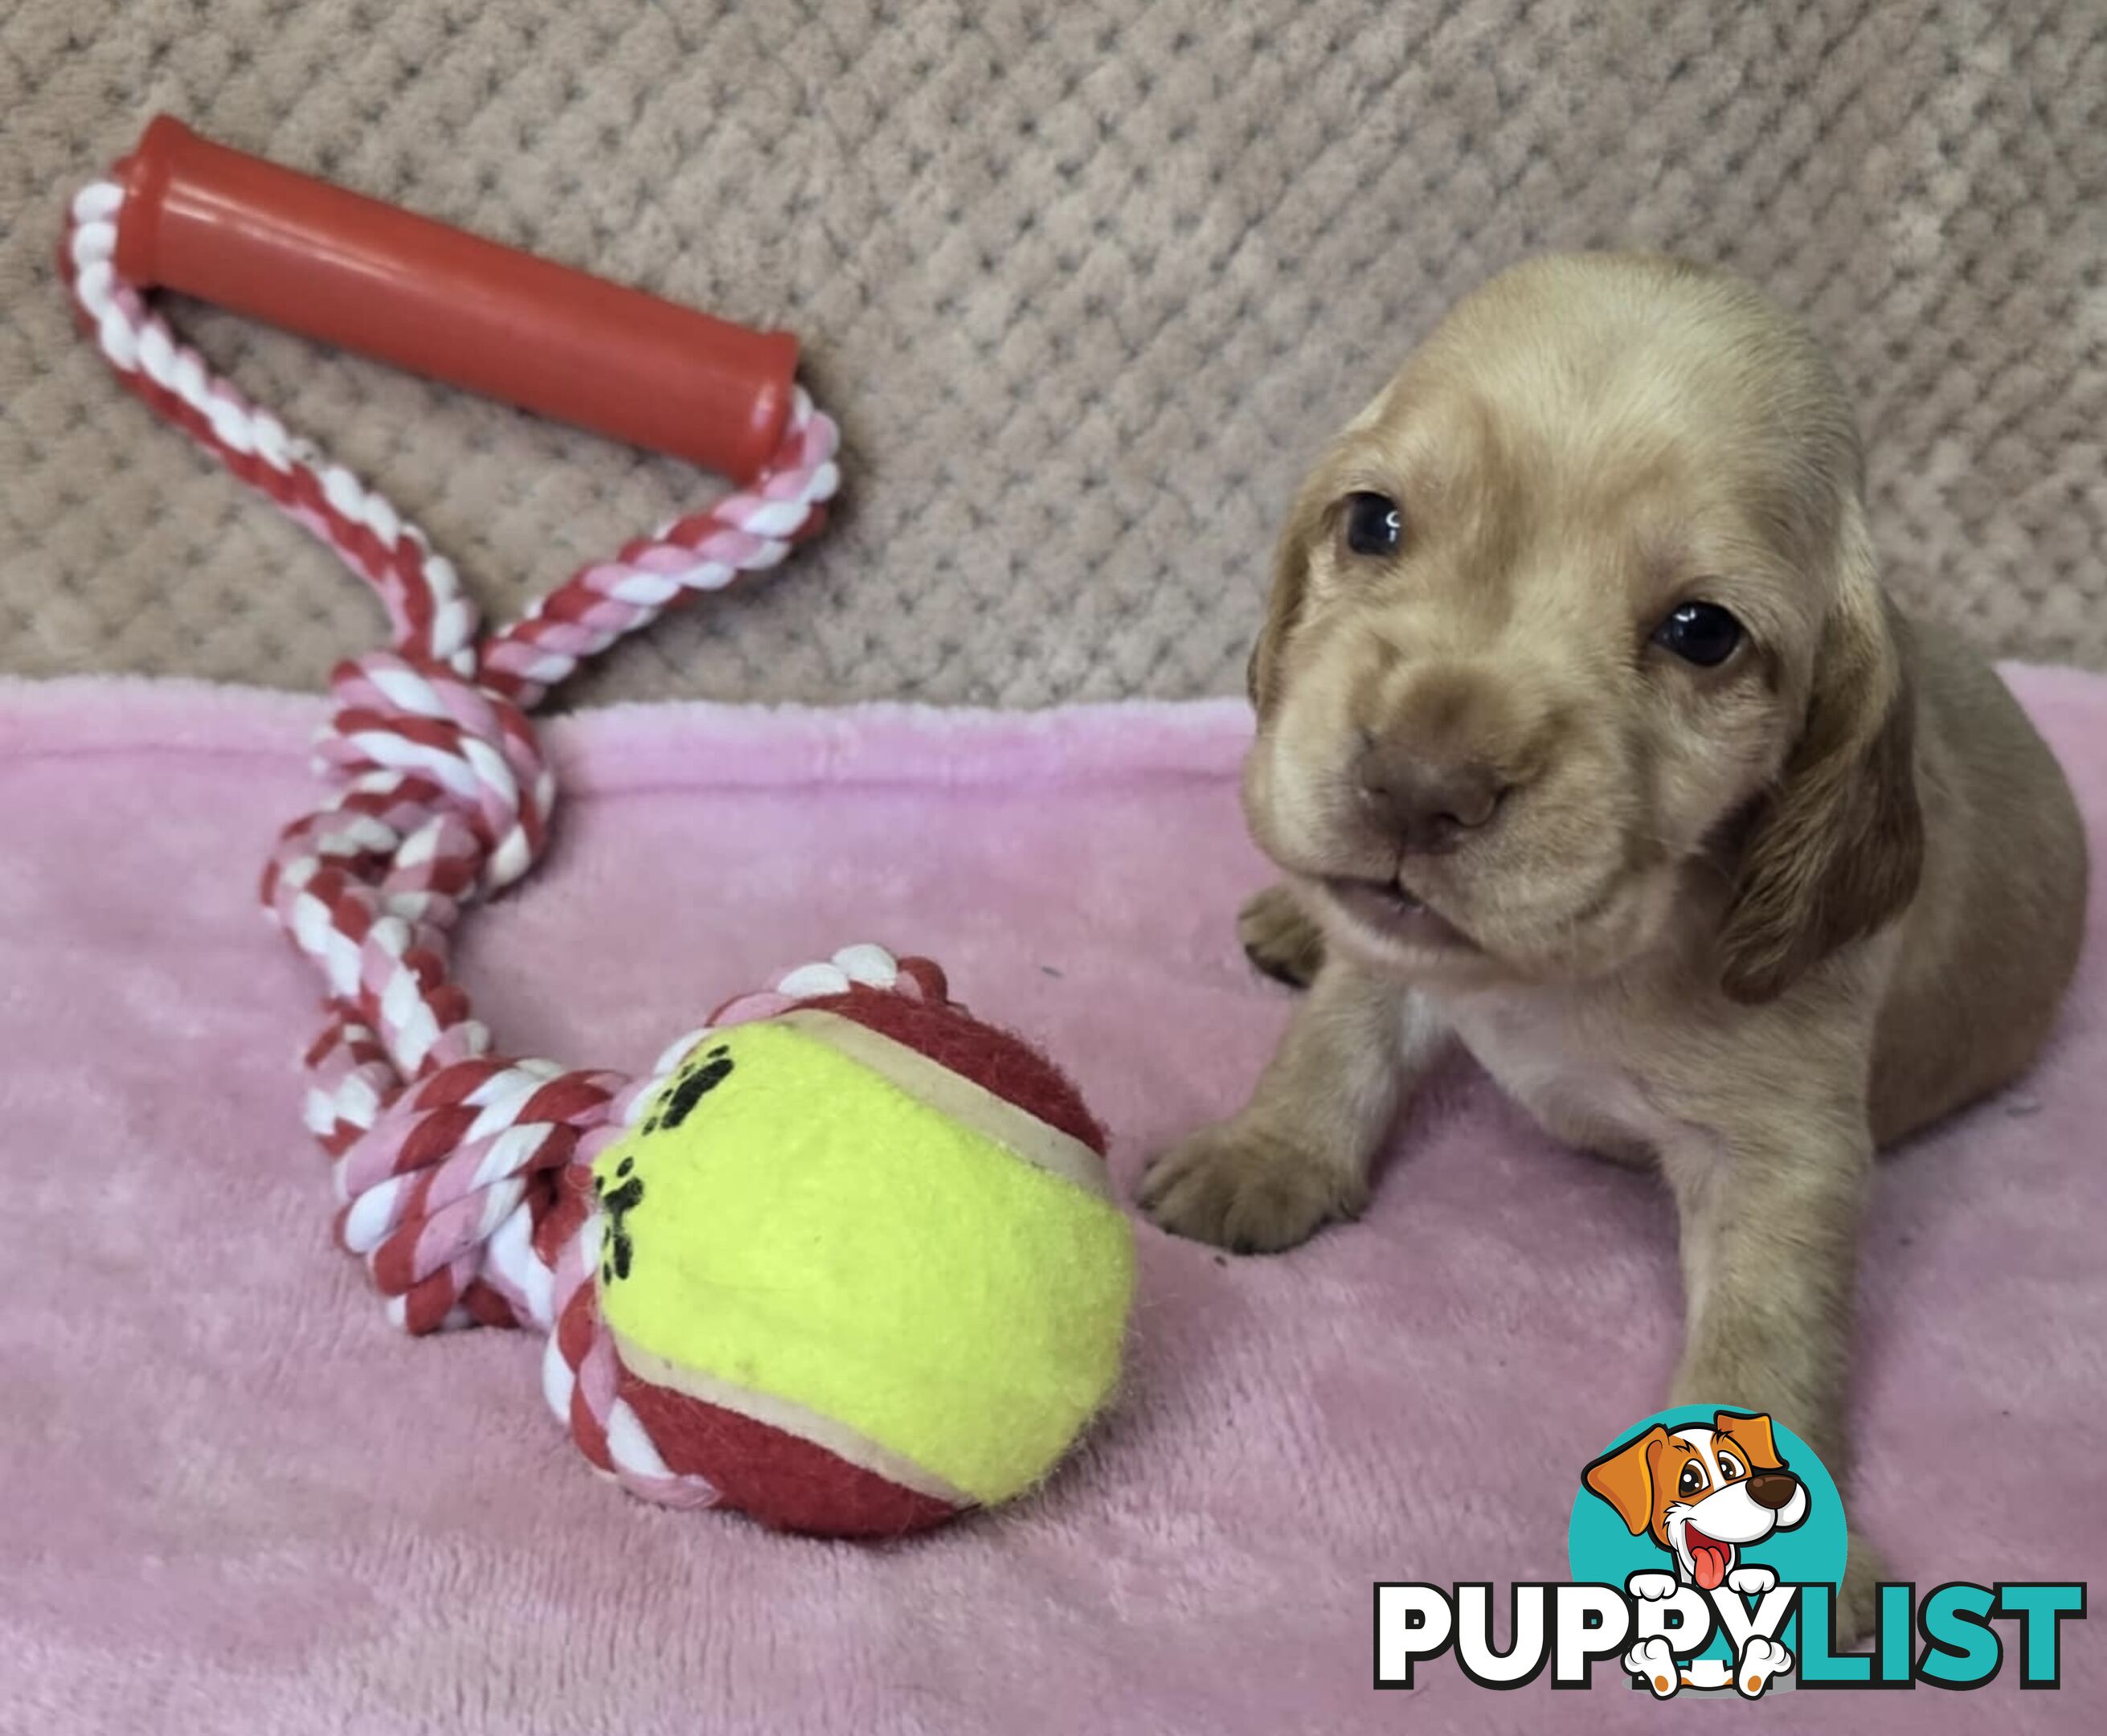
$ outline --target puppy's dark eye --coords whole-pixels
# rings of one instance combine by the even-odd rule
[[[1699,601],[1683,604],[1669,614],[1654,631],[1651,641],[1679,658],[1700,667],[1710,668],[1721,664],[1736,650],[1743,636],[1740,623],[1726,609],[1714,604]]]
[[[1678,1494],[1687,1496],[1700,1492],[1705,1486],[1706,1481],[1704,1471],[1695,1461],[1686,1463],[1678,1481]]]
[[[1403,532],[1401,510],[1396,501],[1386,496],[1366,491],[1350,494],[1346,500],[1346,537],[1348,547],[1357,555],[1378,556],[1395,553],[1401,544]]]
[[[1722,1451],[1718,1456],[1719,1469],[1723,1478],[1730,1481],[1741,1477],[1746,1474],[1745,1469],[1732,1455]]]

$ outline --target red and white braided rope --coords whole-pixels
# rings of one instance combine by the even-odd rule
[[[695,1040],[686,1038],[648,1079],[500,1057],[449,969],[450,933],[467,902],[518,879],[544,848],[556,788],[528,713],[577,666],[685,598],[779,564],[794,542],[818,528],[838,482],[836,426],[799,391],[776,454],[748,487],[580,569],[518,621],[486,632],[453,565],[388,501],[209,370],[115,268],[122,187],[98,181],[72,200],[60,267],[82,324],[124,385],[330,547],[380,596],[391,625],[391,647],[341,665],[331,678],[335,710],[316,744],[316,768],[334,794],[283,832],[263,875],[263,902],[326,984],[328,1023],[308,1054],[308,1124],[332,1160],[340,1244],[364,1261],[394,1323],[413,1333],[472,1324],[531,1324],[550,1333],[544,1391],[591,1461],[646,1498],[692,1507],[717,1498],[703,1479],[672,1475],[616,1390],[613,1355],[592,1287],[601,1231],[587,1167]],[[728,1022],[850,980],[919,995],[922,980],[877,948],[852,948],[719,1015]]]

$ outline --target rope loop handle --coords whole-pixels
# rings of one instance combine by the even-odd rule
[[[581,568],[517,620],[486,632],[453,564],[387,499],[213,372],[115,267],[124,188],[114,178],[88,185],[70,201],[59,264],[79,322],[124,385],[330,549],[379,596],[390,623],[389,646],[340,665],[332,677],[333,709],[314,746],[315,767],[330,794],[282,831],[261,877],[265,909],[323,978],[326,1022],[308,1055],[307,1123],[331,1161],[339,1244],[363,1262],[395,1324],[412,1333],[470,1324],[531,1324],[550,1333],[544,1391],[591,1462],[646,1498],[689,1507],[714,1503],[702,1479],[667,1473],[647,1433],[615,1393],[613,1351],[595,1306],[600,1223],[588,1168],[695,1041],[686,1038],[645,1079],[500,1056],[450,969],[451,933],[467,904],[516,882],[545,849],[557,790],[529,713],[580,664],[679,603],[774,567],[819,527],[838,484],[837,426],[798,390],[775,455],[751,484]],[[729,1023],[851,981],[917,996],[944,992],[934,966],[856,947],[720,1012]]]

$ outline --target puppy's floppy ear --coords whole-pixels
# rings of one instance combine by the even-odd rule
[[[1772,1419],[1767,1414],[1748,1415],[1722,1411],[1714,1414],[1714,1431],[1741,1448],[1751,1472],[1784,1469],[1784,1462],[1777,1452]]]
[[[1660,1451],[1669,1438],[1666,1428],[1657,1423],[1631,1441],[1590,1464],[1584,1473],[1584,1486],[1611,1504],[1633,1536],[1649,1531],[1653,1519],[1655,1465]]]
[[[1309,554],[1323,529],[1328,503],[1322,466],[1300,488],[1275,549],[1265,617],[1247,664],[1247,687],[1255,710],[1264,719],[1278,697],[1279,663],[1285,641],[1302,612],[1307,591]]]
[[[1804,727],[1776,785],[1761,800],[1742,849],[1735,891],[1720,936],[1723,987],[1732,999],[1748,1004],[1773,999],[1822,958],[1882,926],[1906,906],[1916,892],[1923,857],[1923,829],[1914,770],[1915,698],[1908,672],[1907,628],[1881,592],[1862,510],[1854,497],[1847,502],[1838,531],[1838,587],[1819,644]]]

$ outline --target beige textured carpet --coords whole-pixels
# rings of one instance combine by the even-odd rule
[[[1807,313],[1839,353],[1873,443],[1877,523],[1898,590],[2001,651],[2107,665],[2107,8],[2098,0],[1804,0],[1733,6],[1483,0],[973,3],[429,0],[11,0],[0,38],[0,668],[35,672],[128,668],[313,686],[334,656],[375,641],[376,616],[333,563],[120,396],[70,335],[48,262],[63,198],[164,107],[227,142],[730,317],[799,331],[815,391],[845,422],[852,500],[829,537],[766,584],[664,625],[581,684],[586,695],[1007,703],[1232,690],[1257,609],[1270,526],[1311,446],[1367,394],[1449,298],[1498,265],[1543,246],[1644,242],[1732,264]],[[685,470],[190,308],[176,313],[210,357],[388,488],[502,605],[712,487]]]

